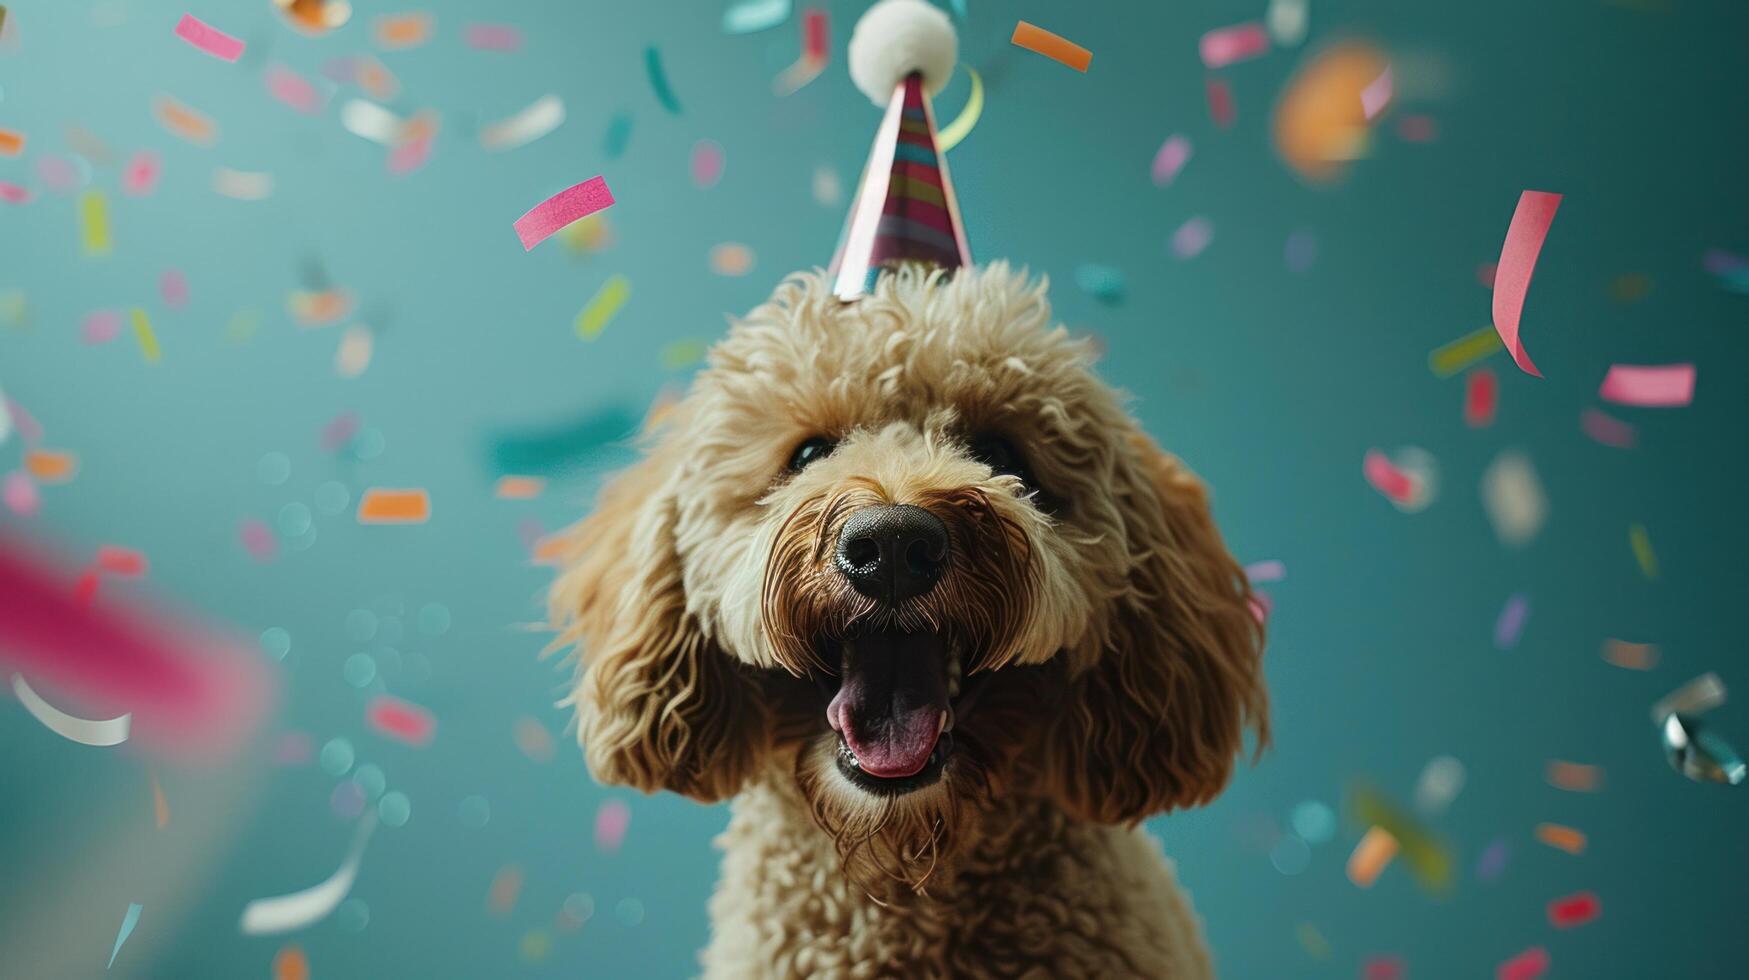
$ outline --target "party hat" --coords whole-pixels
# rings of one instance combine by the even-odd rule
[[[948,15],[920,0],[880,0],[858,22],[849,44],[850,73],[858,88],[885,110],[831,267],[835,295],[847,302],[871,291],[880,272],[906,264],[950,270],[970,265],[972,261],[944,156],[938,149],[935,122],[929,99],[951,76],[957,57],[957,39]]]

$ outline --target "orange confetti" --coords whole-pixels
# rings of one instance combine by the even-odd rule
[[[533,558],[537,565],[550,565],[557,564],[566,558],[571,541],[563,535],[554,535],[542,539],[535,545]]]
[[[516,904],[523,882],[523,870],[519,865],[511,864],[500,869],[491,883],[488,896],[488,910],[494,915],[501,918],[508,916]]]
[[[1299,175],[1319,183],[1339,177],[1348,163],[1365,154],[1375,117],[1369,120],[1362,94],[1381,77],[1390,64],[1382,52],[1362,42],[1348,40],[1315,56],[1289,81],[1274,111],[1273,138],[1278,153]]]
[[[1021,20],[1017,24],[1011,39],[1013,44],[1038,53],[1083,73],[1088,70],[1092,55],[1090,51],[1060,36]]]
[[[746,275],[752,269],[754,262],[753,254],[747,246],[738,243],[726,242],[714,246],[709,252],[709,266],[714,273],[726,276],[737,276]]]
[[[288,309],[302,327],[316,327],[330,325],[345,316],[352,309],[352,297],[343,289],[329,289],[320,291],[295,291],[288,296]]]
[[[153,112],[159,123],[173,134],[202,147],[211,147],[218,139],[218,127],[208,116],[166,95],[159,95],[153,101]]]
[[[531,499],[539,495],[544,488],[544,478],[508,475],[500,478],[497,483],[495,493],[499,499]]]
[[[281,948],[275,956],[272,965],[274,980],[309,980],[310,972],[307,957],[298,945],[288,945]]]
[[[1550,760],[1547,765],[1546,774],[1547,781],[1558,788],[1578,792],[1595,792],[1601,787],[1605,771],[1600,766],[1573,763],[1557,760]]]
[[[1347,864],[1347,875],[1354,884],[1362,888],[1370,888],[1382,872],[1394,858],[1398,850],[1398,840],[1382,827],[1372,826],[1364,835],[1352,853]]]
[[[0,129],[0,155],[11,157],[17,157],[22,153],[25,143],[25,137],[22,133],[12,130]]]
[[[158,829],[166,829],[170,820],[170,812],[167,801],[155,771],[151,771],[151,783],[154,801],[155,822]]]
[[[40,482],[52,484],[66,482],[72,478],[78,467],[77,457],[72,452],[44,450],[28,451],[25,456],[25,465],[30,474]]]
[[[410,523],[422,523],[428,520],[430,515],[429,493],[423,489],[402,489],[368,488],[361,497],[356,517],[361,524]]]
[[[374,22],[374,36],[378,45],[386,49],[404,49],[422,44],[429,40],[432,29],[432,18],[428,13],[418,12],[380,17]]]
[[[1658,648],[1653,644],[1634,643],[1608,638],[1603,645],[1602,658],[1613,665],[1627,669],[1646,671],[1652,669],[1657,665],[1659,658]]]
[[[144,576],[147,572],[149,564],[145,556],[137,550],[114,545],[100,545],[96,555],[96,564],[104,573],[124,578],[136,578]]]
[[[1536,838],[1548,845],[1575,855],[1581,854],[1585,849],[1588,837],[1582,832],[1566,826],[1552,823],[1540,823],[1535,829]]]

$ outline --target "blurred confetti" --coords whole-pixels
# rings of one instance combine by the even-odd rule
[[[1582,854],[1587,847],[1587,836],[1582,832],[1568,826],[1545,822],[1535,826],[1535,834],[1538,840],[1547,845],[1574,855]]]
[[[1601,788],[1604,776],[1603,768],[1597,766],[1567,762],[1559,760],[1549,760],[1545,772],[1547,781],[1557,788],[1577,792],[1595,792]]]
[[[1539,479],[1529,457],[1517,450],[1504,450],[1484,470],[1481,491],[1483,503],[1501,543],[1509,547],[1523,546],[1536,536],[1547,517],[1548,505]]]
[[[594,838],[598,850],[611,854],[619,850],[628,829],[631,815],[628,805],[621,800],[609,799],[601,804],[596,813],[594,829]]]
[[[1532,947],[1501,963],[1496,969],[1495,974],[1496,980],[1537,980],[1545,975],[1551,962],[1549,954],[1541,947]]]
[[[511,864],[503,867],[496,873],[489,887],[487,905],[489,912],[499,918],[507,917],[515,907],[522,888],[524,877],[523,870],[520,865]]]
[[[243,908],[239,926],[244,935],[271,935],[303,929],[324,919],[346,898],[356,877],[363,853],[377,822],[374,815],[366,815],[359,823],[350,848],[338,869],[327,880],[302,891],[272,898],[255,899]]]
[[[106,969],[113,968],[113,964],[123,945],[131,935],[137,924],[142,912],[143,906],[138,903],[130,903],[125,913],[116,935],[109,960]]]
[[[1530,612],[1530,605],[1527,597],[1520,593],[1508,598],[1496,621],[1494,636],[1494,644],[1497,649],[1503,651],[1514,649],[1517,645]]]
[[[1590,892],[1581,892],[1573,895],[1553,900],[1547,905],[1547,912],[1550,924],[1557,928],[1569,928],[1587,923],[1593,920],[1600,914],[1601,906],[1597,896]]]

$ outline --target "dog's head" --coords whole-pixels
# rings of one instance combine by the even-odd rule
[[[794,276],[720,342],[645,460],[609,485],[595,513],[567,533],[566,569],[551,595],[563,642],[582,649],[576,704],[586,757],[599,779],[711,801],[732,795],[757,768],[784,765],[840,851],[847,872],[871,891],[895,882],[920,892],[995,799],[1022,794],[1050,799],[1076,818],[1119,823],[1208,800],[1226,783],[1247,726],[1267,740],[1260,629],[1242,571],[1221,544],[1199,481],[1148,439],[1092,370],[1089,346],[1050,326],[1043,289],[1000,264],[943,279],[909,271],[884,277],[874,294],[842,305],[819,275]]]

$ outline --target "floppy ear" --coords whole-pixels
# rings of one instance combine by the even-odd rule
[[[603,492],[595,512],[568,531],[560,554],[569,567],[554,585],[549,598],[553,619],[563,631],[557,643],[579,645],[581,673],[572,699],[579,719],[579,736],[592,772],[602,782],[628,785],[647,792],[667,789],[706,803],[733,795],[756,763],[768,740],[765,704],[753,679],[710,639],[686,610],[682,570],[675,543],[678,511],[672,480],[680,450],[672,437],[646,459],[613,480]]]
[[[1268,742],[1267,699],[1260,662],[1264,631],[1251,609],[1251,592],[1241,567],[1228,553],[1210,516],[1203,484],[1138,431],[1131,438],[1132,463],[1120,466],[1118,501],[1125,525],[1131,569],[1105,649],[1096,663],[1071,681],[1067,702],[1047,740],[1046,768],[1061,804],[1077,817],[1104,822],[1133,822],[1159,812],[1209,801],[1222,789],[1243,746],[1243,729],[1254,728],[1259,752]]]

